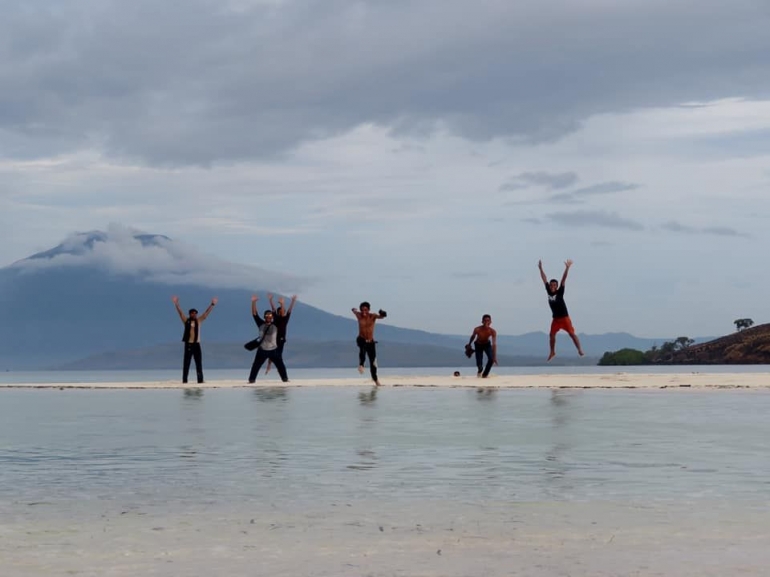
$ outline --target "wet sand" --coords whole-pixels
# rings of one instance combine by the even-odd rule
[[[456,377],[444,375],[413,376],[383,375],[381,379],[381,387],[490,388],[506,389],[531,388],[558,389],[727,389],[770,389],[770,373],[675,373],[643,374],[618,372],[610,374],[585,374],[493,375],[485,379],[469,376]],[[269,386],[308,387],[320,386],[329,387],[357,387],[374,385],[370,379],[358,376],[348,378],[298,379],[283,384],[277,377],[268,376],[257,380],[256,384],[250,384],[243,380],[215,380],[201,384],[193,383],[184,384],[178,381],[50,383],[18,383],[0,384],[0,388],[119,389],[136,389],[237,388],[241,387],[254,388]]]
[[[452,502],[428,502],[390,505],[373,498],[369,502],[331,503],[303,511],[261,503],[248,503],[211,507],[196,503],[183,511],[157,511],[151,507],[92,504],[78,512],[62,510],[55,504],[17,504],[11,508],[24,517],[23,522],[6,507],[0,530],[0,549],[4,577],[76,575],[85,576],[185,575],[356,576],[510,576],[661,576],[694,577],[735,575],[764,576],[770,563],[770,529],[764,508],[700,502],[696,507],[681,504],[569,503],[564,502],[467,504]]]

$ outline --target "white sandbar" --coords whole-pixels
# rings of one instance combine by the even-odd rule
[[[649,389],[738,389],[770,389],[770,373],[686,373],[640,374],[619,372],[610,374],[582,374],[492,375],[486,379],[469,376],[457,377],[438,375],[405,376],[387,375],[381,378],[382,387],[490,388],[508,389],[521,388],[535,388],[626,389],[630,388]],[[238,380],[213,380],[202,384],[192,383],[184,384],[178,381],[114,382],[82,382],[18,383],[0,384],[0,388],[125,389],[247,388],[286,386],[291,387],[357,387],[374,385],[368,378],[352,377],[345,378],[297,379],[284,384],[276,378],[263,378],[252,384]]]

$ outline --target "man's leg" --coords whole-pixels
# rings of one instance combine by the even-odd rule
[[[482,374],[483,362],[483,358],[484,348],[477,344],[475,346],[475,355],[477,370],[477,377],[480,377]]]
[[[484,352],[487,357],[487,362],[482,375],[483,378],[487,378],[490,372],[493,365],[492,346],[491,342],[488,342],[484,348]]]
[[[188,382],[188,378],[190,366],[193,354],[192,349],[192,345],[189,343],[185,343],[184,348],[183,366],[182,379],[183,384]]]
[[[248,379],[249,383],[254,383],[256,379],[258,372],[262,365],[268,357],[267,353],[262,349],[258,348],[254,359]]]
[[[204,381],[203,375],[202,360],[202,351],[200,343],[194,343],[192,353],[193,351],[193,358],[195,362],[196,370],[197,382],[201,385]]]
[[[366,343],[366,352],[368,356],[370,365],[370,371],[372,379],[376,384],[379,384],[378,380],[377,369],[376,348],[376,344],[373,340],[372,342]]]
[[[572,331],[569,335],[575,345],[580,356],[584,356],[584,352],[583,351],[578,337],[576,333]]]
[[[276,368],[280,377],[283,382],[288,382],[287,371],[284,362],[280,353],[280,347],[271,353],[270,359]]]
[[[363,375],[364,370],[364,366],[366,355],[366,343],[364,339],[359,336],[356,341],[359,348],[359,359],[358,372]]]
[[[556,319],[553,319],[551,325],[549,336],[550,353],[546,361],[550,361],[555,355],[556,332],[558,332],[558,328]]]

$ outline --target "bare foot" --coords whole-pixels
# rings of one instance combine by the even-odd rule
[[[359,365],[358,368],[358,372],[361,374],[365,373],[364,372],[364,367],[361,365]]]
[[[482,376],[482,372],[480,371],[478,372],[477,373],[477,378],[481,378]]]
[[[376,387],[377,386],[381,386],[380,382],[378,381],[374,381]]]
[[[547,359],[547,362],[551,360],[555,357],[555,352],[552,351],[549,355]]]

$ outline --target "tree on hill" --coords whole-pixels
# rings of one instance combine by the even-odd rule
[[[754,323],[753,319],[747,318],[740,319],[736,319],[734,322],[737,331],[740,331],[746,328],[750,328]]]
[[[686,336],[681,336],[674,340],[665,342],[659,347],[653,345],[649,350],[644,352],[634,349],[627,348],[612,352],[605,352],[598,364],[603,366],[622,365],[641,365],[655,363],[667,362],[671,360],[675,353],[686,349],[694,344],[694,340]]]
[[[626,348],[613,352],[605,352],[597,364],[603,366],[630,365],[640,365],[649,363],[645,353],[635,349]]]

